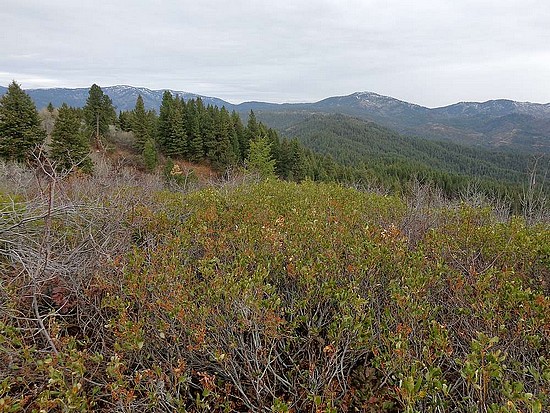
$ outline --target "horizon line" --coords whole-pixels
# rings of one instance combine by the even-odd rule
[[[289,101],[274,102],[258,100],[244,100],[238,103],[234,103],[228,100],[214,96],[202,95],[198,93],[167,88],[153,88],[142,86],[136,86],[125,84],[115,84],[117,85],[100,86],[102,89],[118,87],[126,87],[136,89],[144,89],[153,92],[162,92],[167,91],[175,93],[183,93],[203,98],[215,99],[223,101],[233,106],[237,106],[249,103],[260,103],[276,105],[289,105],[314,104],[332,98],[336,98],[349,97],[358,94],[368,94],[388,98],[427,109],[436,109],[443,108],[459,104],[483,104],[496,101],[508,101],[518,103],[524,103],[538,105],[550,105],[550,102],[539,102],[515,100],[510,98],[494,98],[483,101],[467,100],[461,100],[446,105],[436,106],[426,106],[409,101],[371,91],[357,91],[347,94],[327,96],[318,100],[306,101],[297,101],[293,102]],[[49,90],[63,89],[66,90],[76,90],[89,89],[91,87],[61,87],[56,87],[22,88],[26,91]],[[9,86],[0,85],[2,87],[7,89]]]

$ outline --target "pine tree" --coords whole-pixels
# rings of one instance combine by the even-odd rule
[[[155,169],[158,163],[158,157],[157,152],[154,141],[152,139],[148,139],[145,143],[142,155],[144,160],[145,166],[148,171],[151,171]]]
[[[229,113],[224,106],[222,110],[216,111],[214,137],[207,146],[207,157],[211,162],[215,169],[222,171],[235,161],[236,158],[231,143],[230,136],[232,125]]]
[[[0,98],[0,157],[12,160],[23,161],[29,157],[35,147],[43,143],[46,136],[45,132],[40,126],[40,121],[38,113],[34,104],[30,97],[25,93],[14,80],[10,85],[6,94]]]
[[[166,146],[169,139],[171,133],[172,121],[172,115],[171,113],[173,109],[174,100],[172,95],[167,89],[163,94],[162,102],[160,107],[158,121],[157,137],[157,141],[162,151],[166,153]]]
[[[236,111],[232,111],[231,116],[231,133],[230,137],[233,150],[236,156],[236,162],[242,162],[246,158],[246,154],[242,151],[240,142],[244,140],[244,128],[240,117]]]
[[[292,149],[290,143],[287,139],[283,139],[280,146],[280,154],[279,158],[276,163],[276,168],[278,176],[282,179],[291,179],[292,172]]]
[[[203,140],[201,134],[199,117],[200,115],[198,111],[196,103],[192,101],[188,102],[187,119],[186,126],[187,124],[187,132],[189,145],[188,146],[188,154],[189,160],[196,162],[202,160],[204,157],[204,149]]]
[[[156,111],[153,109],[146,111],[146,116],[147,132],[149,137],[157,144],[156,142],[156,138],[158,134],[158,117]]]
[[[86,104],[84,108],[84,113],[86,125],[90,136],[94,136],[98,142],[100,137],[108,132],[109,125],[115,123],[116,115],[111,99],[103,93],[102,89],[98,85],[93,84],[90,89]]]
[[[121,111],[119,112],[118,121],[118,126],[120,130],[126,132],[131,131],[131,113],[127,111]]]
[[[131,114],[131,128],[135,138],[136,142],[136,146],[138,150],[143,151],[146,141],[150,138],[149,133],[148,116],[145,110],[143,99],[141,95],[138,95],[136,102],[135,107]]]
[[[187,151],[188,142],[183,115],[183,102],[180,98],[176,97],[171,106],[169,117],[169,126],[168,135],[165,142],[165,153],[169,156],[175,157],[178,156],[184,156]]]
[[[208,151],[216,145],[215,132],[215,112],[212,106],[209,106],[203,110],[200,110],[201,105],[198,100],[199,115],[200,133],[202,138],[203,146],[203,152],[205,157],[208,156]]]
[[[243,155],[245,157],[248,155],[249,151],[250,142],[262,136],[261,133],[260,126],[257,121],[256,117],[252,109],[249,114],[247,125],[244,131],[240,144]]]
[[[86,172],[90,172],[92,167],[92,163],[88,155],[90,150],[87,138],[82,134],[81,120],[76,111],[65,104],[63,104],[59,111],[58,117],[54,126],[51,136],[52,138],[50,146],[50,159],[52,159],[59,170],[68,171],[72,169],[77,168]]]
[[[304,153],[302,148],[297,140],[293,139],[290,144],[290,175],[287,179],[292,180],[299,182],[306,178],[306,161]]]
[[[258,173],[262,179],[275,176],[275,160],[272,158],[270,145],[266,138],[258,138],[250,142],[250,149],[248,158],[246,164],[246,166],[249,171]]]
[[[250,141],[259,138],[260,132],[260,126],[256,118],[255,113],[251,110],[249,114],[249,116],[246,129],[246,134],[247,134]]]
[[[229,165],[236,164],[239,159],[239,151],[237,137],[230,114],[224,106],[220,111],[220,130],[222,130],[224,134],[222,137],[224,148],[224,153],[222,156],[222,161],[225,168]]]
[[[216,162],[219,155],[219,147],[218,149],[219,138],[218,134],[222,131],[218,131],[219,121],[219,111],[217,107],[215,109],[213,106],[209,105],[206,111],[201,115],[201,135],[203,139],[203,143],[206,157],[211,163]]]

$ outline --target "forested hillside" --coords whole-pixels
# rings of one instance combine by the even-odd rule
[[[272,105],[249,103],[240,105],[248,110],[253,109],[272,127],[279,127],[300,116],[304,118],[312,114],[342,114],[377,123],[408,136],[417,136],[430,139],[450,141],[456,143],[489,149],[511,149],[534,153],[550,153],[550,104],[539,104],[506,100],[495,100],[484,102],[463,102],[444,107],[429,108],[370,92],[358,92],[345,96],[335,96],[313,103]]]
[[[495,195],[514,198],[516,203],[534,167],[538,168],[538,179],[548,187],[549,178],[548,169],[550,158],[546,155],[536,155],[519,151],[483,149],[441,141],[435,141],[412,137],[406,137],[374,123],[344,115],[319,114],[259,112],[258,117],[268,124],[279,130],[283,136],[296,138],[301,144],[315,152],[331,156],[336,162],[349,166],[360,167],[388,187],[401,184],[415,178],[434,183],[451,195],[455,195],[469,185],[475,185],[479,189]]]
[[[479,177],[487,177],[513,183],[523,182],[529,167],[529,161],[533,159],[534,155],[509,151],[492,151],[439,141],[431,141],[419,138],[405,137],[371,122],[342,115],[312,115],[301,121],[293,124],[283,129],[283,134],[290,137],[295,137],[306,146],[318,152],[331,155],[338,161],[349,165],[374,162],[378,160],[408,162],[417,162],[441,171]],[[543,157],[543,161],[550,161],[550,157]]]

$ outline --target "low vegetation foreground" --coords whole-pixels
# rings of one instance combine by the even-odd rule
[[[150,175],[136,176],[96,167],[93,176],[73,176],[54,186],[43,185],[22,168],[5,164],[2,168],[0,198],[0,412],[35,411],[341,412],[542,412],[550,410],[550,231],[547,223],[527,224],[520,218],[499,219],[490,209],[464,204],[446,205],[421,188],[413,200],[356,191],[335,184],[235,181],[187,193],[166,190]]]

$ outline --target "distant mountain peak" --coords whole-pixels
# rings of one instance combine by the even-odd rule
[[[360,92],[355,92],[350,95],[350,96],[354,96],[358,98],[369,97],[382,97],[389,98],[386,96],[384,96],[374,92],[366,91],[358,91]]]
[[[341,99],[350,98],[354,98],[361,106],[368,107],[377,107],[382,108],[389,105],[396,107],[397,106],[401,106],[418,110],[418,109],[423,110],[428,108],[412,103],[388,96],[379,94],[375,92],[367,91],[359,91],[351,94],[347,96],[342,96]]]

